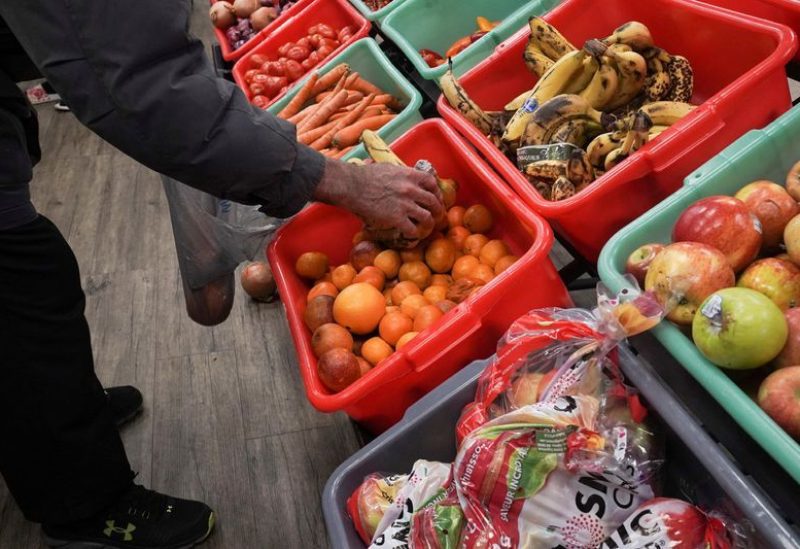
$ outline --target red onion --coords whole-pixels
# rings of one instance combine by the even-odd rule
[[[222,29],[226,29],[235,23],[236,19],[234,11],[233,5],[225,1],[218,1],[212,5],[209,11],[209,15],[213,25],[218,28]]]

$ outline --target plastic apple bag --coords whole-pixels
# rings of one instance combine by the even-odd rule
[[[248,206],[217,198],[162,175],[163,186],[167,199],[188,315],[196,322],[209,326],[219,324],[227,318],[232,306],[235,292],[234,273],[239,264],[264,253],[265,246],[283,220],[268,217],[258,211],[258,206]]]
[[[371,548],[407,548],[409,544],[412,518],[417,511],[443,497],[446,493],[447,486],[451,483],[451,465],[442,463],[417,459],[405,483],[398,492],[393,501],[385,511],[372,538]]]
[[[453,467],[453,476],[465,519],[460,546],[467,549],[489,547],[511,548],[522,547],[594,548],[615,530],[638,505],[654,496],[648,483],[638,483],[621,469],[610,472],[585,470],[583,466],[586,454],[614,455],[615,440],[606,439],[597,432],[601,405],[596,397],[589,395],[568,395],[546,402],[539,402],[510,411],[471,432],[462,443]]]
[[[601,283],[598,293],[598,307],[592,311],[581,309],[539,309],[522,316],[513,323],[498,344],[497,352],[490,365],[480,377],[475,400],[465,408],[457,426],[457,439],[461,440],[474,429],[507,412],[532,403],[552,400],[564,395],[594,395],[604,405],[618,406],[618,399],[626,399],[634,421],[642,422],[645,412],[634,391],[624,385],[616,363],[616,347],[627,337],[649,329],[661,320],[663,311],[651,294],[625,289],[618,297],[611,297]]]
[[[383,475],[375,473],[367,476],[364,480],[347,500],[347,510],[359,535],[365,543],[369,544],[376,533],[385,513],[395,501],[399,492],[405,485],[410,475]]]
[[[728,517],[718,512],[707,513],[688,502],[672,498],[655,498],[639,506],[600,546],[600,549],[637,549],[646,547],[684,549],[729,549],[751,547],[746,537],[740,534],[738,525]]]
[[[454,481],[451,476],[451,481],[446,488],[425,503],[412,517],[410,547],[417,549],[456,549],[459,545],[464,522],[464,514],[461,508]]]

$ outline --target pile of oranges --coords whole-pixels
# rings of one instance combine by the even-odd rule
[[[363,230],[355,235],[348,263],[332,267],[325,253],[308,251],[298,258],[295,267],[300,276],[315,283],[308,294],[304,321],[312,333],[311,344],[318,361],[318,372],[323,383],[332,391],[340,391],[407,344],[418,334],[436,323],[441,317],[512,265],[518,259],[504,241],[486,236],[493,226],[493,215],[483,204],[466,207],[452,205],[431,235],[414,248],[405,250],[384,249],[377,243],[367,240]]]

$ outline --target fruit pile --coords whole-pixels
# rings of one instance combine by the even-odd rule
[[[297,125],[297,140],[328,156],[338,158],[346,154],[356,145],[364,130],[378,130],[395,118],[397,113],[403,109],[403,105],[394,97],[360,76],[358,72],[353,72],[347,64],[339,64],[323,76],[314,73],[287,105],[276,115]],[[252,100],[256,105],[268,104],[268,100],[256,97]]]
[[[278,96],[284,93],[289,85],[303,77],[307,72],[330,56],[335,50],[352,37],[355,28],[347,26],[337,30],[322,22],[307,29],[307,35],[296,42],[287,42],[278,48],[278,59],[270,60],[266,55],[254,54],[249,59],[249,68],[243,76],[251,96],[251,102],[262,109]]]
[[[446,63],[446,59],[454,57],[463,51],[476,41],[495,28],[500,22],[493,22],[479,15],[476,19],[476,24],[477,30],[469,35],[456,40],[448,49],[443,57],[437,52],[433,50],[424,48],[419,50],[419,52],[428,65],[433,68],[437,67]]]
[[[341,391],[402,347],[513,264],[518,259],[503,240],[489,237],[494,222],[492,212],[484,204],[456,205],[456,182],[446,179],[438,179],[447,213],[423,241],[405,242],[392,231],[376,231],[368,227],[354,235],[349,263],[332,266],[324,253],[313,251],[302,254],[296,261],[296,273],[314,283],[308,294],[304,320],[311,333],[311,343],[314,354],[318,357],[318,370],[322,383],[332,391]],[[374,133],[367,131],[362,138],[371,157],[378,162],[402,163]]]
[[[374,11],[380,10],[390,4],[394,0],[364,0],[365,5],[371,10]]]
[[[758,370],[744,382],[761,382],[756,398],[759,404],[788,434],[800,440],[800,403],[795,396],[800,389],[800,308],[800,217],[800,162],[788,174],[785,186],[763,180],[753,182],[741,188],[734,196],[711,196],[697,201],[684,211],[674,225],[671,245],[647,244],[632,253],[626,264],[626,271],[637,278],[647,291],[652,291],[669,312],[667,318],[691,332],[694,343],[709,361],[727,370]]]
[[[540,78],[533,88],[509,102],[501,112],[485,112],[469,98],[450,70],[441,78],[440,85],[447,100],[511,159],[515,160],[520,169],[544,198],[555,201],[575,195],[695,108],[688,103],[693,94],[693,72],[688,60],[657,47],[648,28],[641,23],[633,21],[622,25],[606,38],[587,41],[579,50],[543,19],[535,17],[529,21],[531,35],[524,54],[525,65]]]
[[[224,31],[231,49],[238,49],[254,37],[257,33],[265,28],[286,10],[295,4],[297,0],[236,0],[232,3],[220,0],[212,4],[209,13],[210,18],[214,26]]]

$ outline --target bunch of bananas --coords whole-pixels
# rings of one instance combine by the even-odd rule
[[[634,21],[622,25],[606,38],[589,40],[580,49],[571,44],[560,32],[541,18],[534,17],[529,20],[531,34],[523,55],[524,63],[539,79],[534,87],[515,98],[500,112],[484,111],[471,100],[450,71],[441,78],[440,85],[447,100],[510,157],[514,158],[520,147],[570,143],[583,150],[583,156],[573,149],[569,158],[541,160],[520,168],[542,195],[551,200],[561,200],[579,192],[600,175],[618,164],[692,109],[688,103],[693,93],[693,71],[688,60],[657,47],[649,30],[644,24]]]

